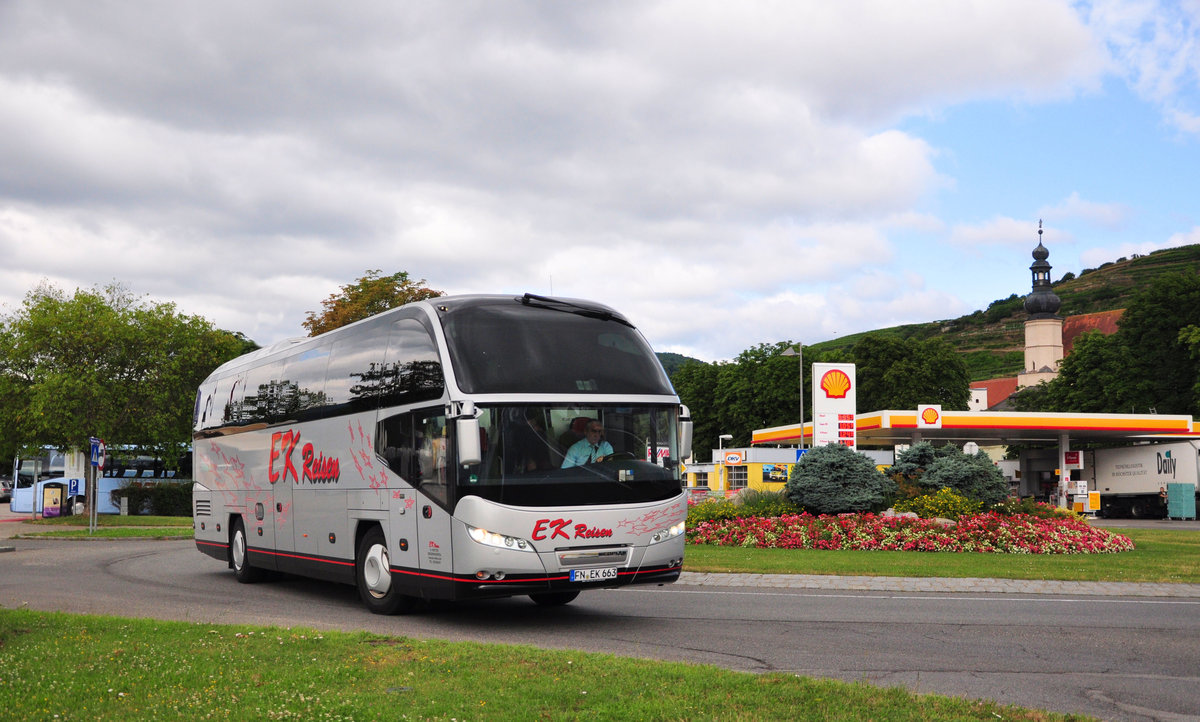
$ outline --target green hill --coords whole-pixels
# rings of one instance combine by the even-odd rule
[[[685,363],[691,361],[700,362],[698,359],[671,352],[655,352],[669,378]]]
[[[964,355],[973,381],[1015,375],[1023,368],[1024,323],[1027,318],[1023,303],[1027,290],[990,303],[987,309],[954,319],[891,327],[847,336],[811,345],[814,350],[848,349],[867,334],[881,334],[913,339],[943,338]],[[1200,243],[1117,259],[1094,269],[1086,269],[1077,276],[1069,272],[1053,285],[1053,290],[1063,300],[1059,315],[1064,317],[1125,308],[1137,288],[1162,274],[1183,272],[1200,273]]]

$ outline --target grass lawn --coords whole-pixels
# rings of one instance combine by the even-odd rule
[[[733,672],[710,666],[657,662],[575,651],[548,651],[527,647],[416,639],[371,634],[170,622],[0,609],[0,708],[7,719],[240,719],[423,720],[642,719],[809,720],[1075,720],[1086,719],[994,704],[778,673],[761,675]]]
[[[684,571],[921,577],[969,577],[1085,581],[1200,583],[1200,532],[1184,530],[1109,529],[1109,530],[1127,536],[1135,542],[1136,550],[1112,554],[1031,555],[971,553],[937,553],[878,551],[751,549],[688,544],[685,554]]]
[[[40,530],[33,532],[26,532],[21,535],[26,538],[166,538],[170,539],[189,538],[193,536],[192,518],[188,517],[137,515],[97,515],[97,532],[89,533],[88,528],[89,520],[87,516],[73,516],[42,519],[26,523]]]

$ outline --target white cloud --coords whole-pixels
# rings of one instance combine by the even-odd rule
[[[1095,268],[1105,263],[1137,255],[1146,255],[1158,250],[1200,243],[1200,225],[1188,231],[1174,234],[1164,241],[1131,242],[1102,247],[1090,248],[1080,253],[1080,261],[1085,268]]]
[[[1166,120],[1185,132],[1194,134],[1200,132],[1196,119],[1200,111],[1200,3],[1190,1],[1161,3],[1157,2],[1114,0],[1099,0],[1092,3],[1088,13],[1088,24],[1111,49],[1116,69],[1140,95],[1160,107]]]
[[[985,222],[973,225],[959,224],[951,228],[948,238],[949,243],[967,248],[993,245],[1023,248],[1035,243],[1033,234],[1036,230],[1036,222],[1005,217],[995,217]]]
[[[1083,200],[1077,192],[1072,192],[1069,196],[1055,206],[1045,207],[1039,211],[1039,216],[1052,221],[1077,218],[1107,229],[1119,229],[1123,227],[1130,214],[1130,210],[1125,204],[1115,203],[1099,203]]]
[[[1002,207],[954,216],[938,199],[958,182],[939,166],[941,152],[901,121],[981,99],[1035,104],[1097,91],[1109,65],[1102,40],[1132,49],[1137,39],[1116,32],[1144,20],[1122,20],[1106,5],[1087,19],[1059,0],[971,3],[939,0],[914,9],[883,0],[836,3],[664,1],[638,4],[358,2],[336,8],[287,2],[193,5],[11,2],[0,4],[0,250],[4,253],[0,301],[18,302],[33,278],[82,287],[117,280],[267,343],[302,332],[303,314],[368,269],[404,270],[446,292],[538,292],[596,298],[629,314],[661,348],[690,349],[705,358],[726,358],[755,343],[787,338],[811,340],[894,323],[949,317],[963,302],[913,275],[911,244],[951,241],[953,262],[970,263],[980,246],[1031,247],[1033,223]],[[1119,227],[1127,209],[1056,189],[1046,219]]]

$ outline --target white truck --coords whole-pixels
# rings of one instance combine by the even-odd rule
[[[1100,514],[1105,517],[1163,518],[1167,512],[1166,492],[1169,484],[1190,484],[1194,490],[1200,485],[1200,442],[1184,441],[1175,443],[1146,444],[1084,452],[1085,461],[1082,477],[1087,479],[1089,491],[1099,492],[1101,503]]]

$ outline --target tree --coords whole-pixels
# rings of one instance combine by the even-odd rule
[[[1188,326],[1200,324],[1200,275],[1179,273],[1161,276],[1136,294],[1122,316],[1117,334],[1128,350],[1135,403],[1140,408],[1154,407],[1159,414],[1184,414],[1200,412],[1200,404],[1193,390],[1200,369],[1188,346],[1180,341],[1180,331]]]
[[[1200,274],[1166,274],[1137,292],[1122,315],[1117,333],[1107,336],[1094,332],[1080,336],[1071,352],[1063,361],[1058,376],[1035,392],[1023,391],[1015,399],[1018,410],[1123,413],[1154,410],[1163,414],[1200,414],[1200,355],[1195,353],[1187,328],[1200,325]]]
[[[309,332],[311,337],[408,303],[443,296],[443,292],[427,288],[424,279],[416,281],[410,280],[407,272],[401,271],[383,278],[379,269],[366,271],[364,276],[352,283],[341,287],[340,292],[331,295],[322,302],[323,312],[309,312],[302,324]]]
[[[852,351],[858,385],[857,400],[859,410],[902,409],[915,409],[918,404],[939,404],[948,409],[966,409],[970,396],[970,379],[966,364],[958,353],[943,339],[918,340],[893,338],[879,334],[869,334],[856,343]]]
[[[1014,406],[1021,411],[1065,411],[1091,413],[1111,413],[1127,411],[1137,405],[1129,377],[1130,360],[1127,348],[1119,335],[1105,335],[1095,330],[1078,336],[1070,354],[1062,361],[1057,379],[1023,390],[1014,397]]]
[[[718,447],[718,435],[722,433],[714,394],[716,389],[719,370],[717,365],[696,361],[683,364],[671,377],[672,383],[683,404],[688,407],[693,423],[693,458],[699,461],[708,461],[704,457],[703,450]]]
[[[44,282],[27,295],[19,312],[0,321],[0,412],[5,423],[0,426],[0,446],[86,448],[89,436],[98,436],[113,444],[135,444],[173,464],[190,439],[196,387],[217,366],[244,351],[246,338],[216,329],[205,319],[178,313],[174,304],[141,301],[117,284],[101,290],[77,290],[70,296]]]
[[[797,505],[814,514],[828,514],[875,511],[885,508],[898,491],[895,482],[879,472],[871,459],[841,444],[832,444],[812,448],[793,466],[784,493]]]

